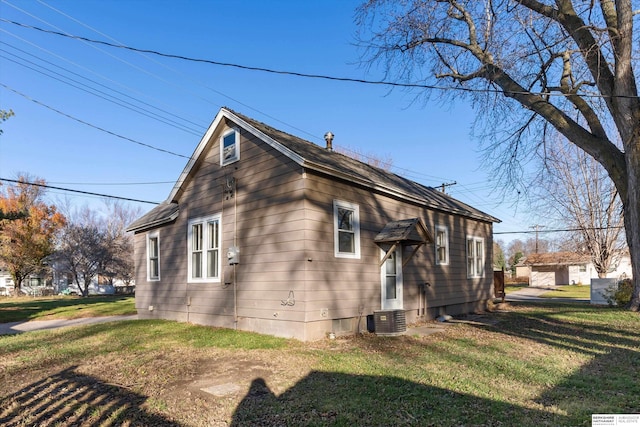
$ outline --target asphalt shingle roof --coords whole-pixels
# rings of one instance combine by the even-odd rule
[[[336,179],[341,179],[371,190],[391,194],[406,201],[439,211],[452,213],[487,222],[500,222],[500,220],[431,187],[423,185],[386,170],[365,163],[282,131],[227,108],[222,108],[219,114],[232,121],[240,121],[239,126],[261,138],[265,136],[279,149],[287,155],[295,156],[302,166],[330,176]],[[137,220],[128,227],[128,231],[137,231],[159,225],[175,219],[180,211],[176,200],[167,200]],[[187,179],[190,165],[188,165],[181,179]],[[203,140],[200,144],[208,142]],[[179,180],[177,184],[182,184]]]

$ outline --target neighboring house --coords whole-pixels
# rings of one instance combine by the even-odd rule
[[[12,278],[9,272],[4,268],[0,265],[0,296],[4,296],[11,295],[13,291],[14,287],[14,283]]]
[[[570,252],[556,252],[552,253],[531,254],[521,260],[516,269],[518,276],[530,277],[530,286],[540,287],[572,284],[580,284],[589,285],[592,278],[598,278],[598,274],[588,254],[581,254]],[[622,254],[615,260],[613,268],[607,274],[606,278],[618,278],[631,277],[631,267],[630,258],[628,254]]]
[[[166,201],[131,224],[127,230],[135,232],[136,306],[140,318],[162,318],[259,332],[304,340],[316,340],[330,333],[352,333],[366,329],[368,317],[382,309],[405,317],[406,323],[447,313],[453,315],[482,309],[493,294],[491,256],[493,223],[500,221],[443,193],[332,151],[330,134],[325,148],[278,130],[223,107],[203,137]]]
[[[50,270],[46,270],[38,274],[33,274],[24,280],[21,289],[22,294],[39,296],[43,295],[66,294],[81,294],[79,287],[74,283],[70,275],[58,272],[55,267]],[[114,294],[118,290],[124,293],[135,288],[135,283],[131,283],[127,284],[118,279],[110,281],[102,275],[93,279],[89,286],[89,295],[103,295]],[[14,282],[8,270],[0,267],[0,296],[14,295]]]
[[[21,288],[22,294],[31,295],[50,295],[54,293],[52,286],[51,288],[50,280],[47,280],[47,274],[43,272],[36,274],[32,274],[23,280]],[[6,296],[13,295],[15,286],[13,279],[9,271],[4,267],[0,265],[0,296]]]

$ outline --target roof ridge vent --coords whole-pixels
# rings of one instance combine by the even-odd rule
[[[326,142],[326,149],[329,151],[333,151],[332,142],[334,138],[334,134],[331,132],[329,131],[325,133],[324,138]]]

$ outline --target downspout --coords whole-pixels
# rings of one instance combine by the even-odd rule
[[[236,267],[236,264],[233,264],[233,278],[234,300],[234,327],[236,331],[238,328],[238,315],[237,292]],[[234,247],[237,247],[237,183],[236,179],[233,179],[233,183],[234,211]]]
[[[431,283],[429,282],[425,282],[423,288],[424,303],[423,314],[425,321],[427,318],[426,308],[427,306],[427,287],[431,287]]]

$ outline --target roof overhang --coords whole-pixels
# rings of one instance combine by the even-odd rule
[[[434,240],[432,235],[420,218],[407,219],[389,222],[375,238],[374,241],[378,246],[389,246],[384,255],[380,263],[381,267],[398,246],[412,246],[414,247],[410,255],[403,260],[403,267],[413,257],[420,247],[427,243],[432,243]]]
[[[137,233],[146,230],[154,228],[173,221],[179,216],[179,205],[176,203],[169,203],[163,202],[146,214],[129,225],[125,231]]]

